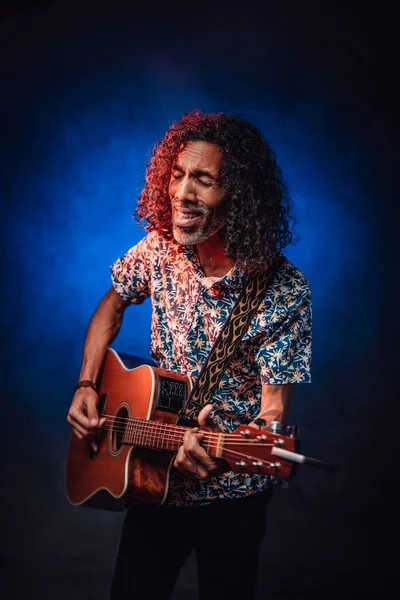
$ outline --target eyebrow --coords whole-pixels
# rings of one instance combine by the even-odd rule
[[[217,182],[218,178],[211,173],[210,171],[203,169],[194,169],[191,173],[196,176],[199,177],[207,177],[211,179],[215,182]],[[174,163],[172,166],[173,169],[176,169],[182,172],[186,171],[185,170],[184,168],[177,163]]]

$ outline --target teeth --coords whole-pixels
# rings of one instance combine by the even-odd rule
[[[177,210],[179,211],[177,211],[180,216],[184,218],[194,218],[199,215],[196,214],[198,213],[192,213],[184,212]]]

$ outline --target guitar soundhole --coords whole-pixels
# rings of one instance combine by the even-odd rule
[[[111,451],[116,454],[120,451],[123,445],[123,437],[125,432],[127,420],[129,416],[128,411],[126,407],[121,407],[115,415],[114,419],[114,423],[111,435]]]

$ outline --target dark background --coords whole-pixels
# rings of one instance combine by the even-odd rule
[[[131,219],[150,149],[173,121],[192,108],[239,114],[257,124],[274,147],[290,188],[298,216],[298,242],[286,252],[307,277],[313,290],[314,314],[313,383],[297,390],[290,421],[299,425],[304,453],[336,463],[336,475],[302,467],[290,489],[277,488],[270,510],[269,530],[262,547],[258,598],[349,598],[387,595],[395,569],[392,549],[397,498],[396,421],[397,388],[394,362],[398,311],[388,300],[396,298],[396,233],[398,134],[398,38],[396,20],[389,4],[294,2],[170,4],[49,0],[40,2],[3,2],[0,9],[1,83],[2,350],[2,568],[2,599],[106,599],[123,515],[69,506],[64,492],[64,468],[70,431],[65,419],[79,371],[82,343],[90,315],[110,283],[108,266],[145,234]],[[149,305],[129,310],[114,348],[143,357],[148,357]],[[192,556],[181,574],[173,600],[196,598],[196,571]],[[219,532],[208,532],[210,544],[217,543]]]

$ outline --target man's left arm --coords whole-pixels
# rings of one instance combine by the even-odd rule
[[[291,403],[295,388],[295,384],[262,384],[261,408],[260,411],[256,418],[265,420],[266,424],[263,426],[267,428],[272,421],[277,421],[286,425]],[[253,420],[249,425],[256,426]]]
[[[280,315],[269,332],[266,341],[260,347],[256,353],[256,361],[260,375],[261,389],[261,403],[259,412],[250,424],[254,425],[255,419],[265,419],[267,428],[272,421],[277,421],[285,425],[289,416],[290,407],[295,388],[298,383],[309,383],[311,379],[312,312],[311,293],[307,282],[300,272],[295,271],[292,278],[286,277],[286,285],[282,285],[280,305],[276,307],[274,316]],[[267,323],[271,323],[271,316],[268,310],[264,318]],[[291,279],[295,279],[296,285],[294,289],[290,284]]]

